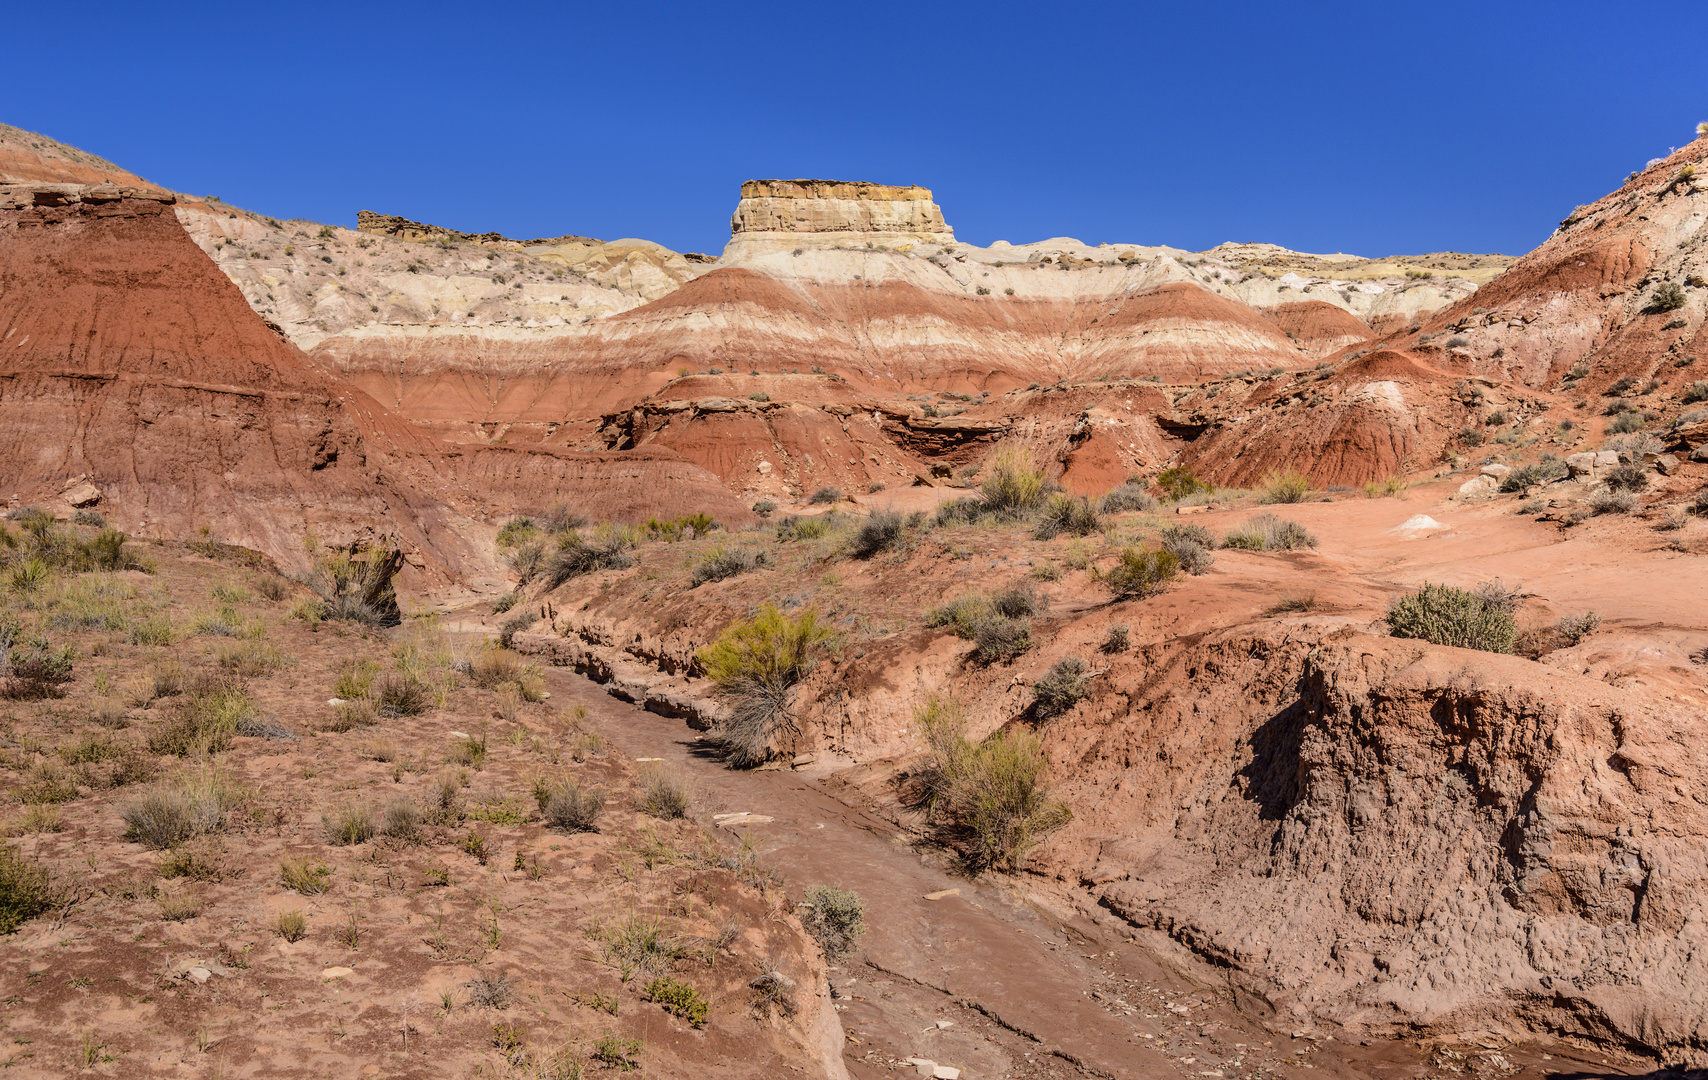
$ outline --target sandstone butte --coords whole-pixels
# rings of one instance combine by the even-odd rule
[[[469,642],[499,631],[564,696],[605,690],[590,722],[619,748],[693,772],[716,805],[804,884],[840,880],[867,896],[868,938],[851,959],[778,954],[833,990],[763,1037],[811,1075],[869,1077],[900,1067],[1023,1076],[1040,1046],[1069,1076],[1301,1074],[1310,1061],[1352,1076],[1394,1067],[1531,1076],[1708,1065],[1707,817],[1708,637],[1708,371],[1704,371],[1706,138],[1650,164],[1519,259],[1451,252],[1373,260],[1232,243],[1201,253],[1132,244],[959,242],[928,189],[818,179],[744,183],[721,256],[678,253],[648,241],[472,235],[364,210],[358,230],[283,220],[165,191],[89,154],[0,128],[0,495],[70,518],[78,507],[163,546],[212,537],[305,576],[309,535],[336,549],[397,548],[405,598],[444,610]],[[1036,737],[1053,794],[1070,810],[1014,868],[949,877],[957,843],[917,810],[927,751],[917,709],[937,697],[959,701],[974,740],[1022,730]],[[696,656],[723,631],[770,602],[821,612],[839,635],[788,699],[792,724],[764,745],[765,769],[736,773],[678,747],[693,730],[727,733],[733,716]],[[1431,582],[1481,589],[1518,620],[1518,644],[1497,653],[1390,635],[1393,599]],[[955,516],[1016,451],[1089,508],[1122,489],[1086,529]],[[539,576],[520,569],[519,547],[559,503],[592,522],[661,523],[593,572]],[[1230,542],[1153,596],[1123,599],[1107,585],[1123,550],[1194,539],[1175,524]],[[1004,592],[1043,596],[1014,610],[1024,643],[992,659],[930,610]],[[1270,512],[1302,525],[1312,542],[1277,551],[1237,541]],[[696,1057],[683,1027],[669,1050],[677,1067],[744,1076],[728,1056]],[[1192,472],[1209,490],[1185,495],[1158,482],[1168,468]],[[1049,688],[1078,672],[1079,696],[1047,709]],[[671,521],[699,511],[723,525],[707,534]]]

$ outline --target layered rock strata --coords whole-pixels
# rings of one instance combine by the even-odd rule
[[[891,186],[868,183],[819,180],[749,180],[742,185],[741,197],[731,220],[732,237],[723,257],[728,260],[802,244],[849,243],[875,245],[952,244],[955,237],[928,189],[915,186]]]

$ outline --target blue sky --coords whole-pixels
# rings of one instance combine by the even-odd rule
[[[807,176],[927,185],[962,240],[1023,242],[1053,236],[1202,248],[1230,239],[1372,255],[1445,250],[1521,253],[1542,241],[1573,206],[1601,196],[1646,161],[1688,141],[1708,110],[1708,5],[1551,3],[891,4],[378,4],[303,2],[281,5],[22,5],[7,14],[8,68],[0,120],[72,143],[176,189],[211,194],[264,213],[351,224],[362,207],[478,232],[646,237],[681,250],[720,251],[742,179]]]

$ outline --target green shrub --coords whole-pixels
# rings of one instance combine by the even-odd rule
[[[751,507],[752,512],[761,517],[767,517],[776,511],[777,505],[774,501],[768,500],[758,500]]]
[[[36,700],[63,697],[62,685],[72,680],[76,651],[69,643],[55,648],[46,637],[35,636],[21,641],[21,627],[13,620],[0,633],[0,690],[0,697],[15,700]]]
[[[1646,310],[1653,313],[1665,313],[1684,307],[1688,299],[1687,295],[1682,287],[1676,283],[1668,282],[1659,285],[1651,295],[1650,302]]]
[[[1091,694],[1087,663],[1078,657],[1067,657],[1057,663],[1033,684],[1036,714],[1041,719],[1049,719],[1067,712]]]
[[[1045,504],[1034,532],[1036,539],[1048,540],[1064,533],[1085,537],[1102,529],[1102,521],[1088,498],[1071,496],[1066,494],[1057,494],[1050,497]]]
[[[1480,596],[1474,592],[1450,586],[1425,583],[1421,590],[1396,598],[1385,613],[1390,632],[1395,637],[1421,639],[1439,645],[1502,653],[1511,653],[1518,635],[1513,610],[1503,599]]]
[[[11,934],[23,923],[51,910],[62,902],[64,894],[50,870],[36,859],[21,852],[15,845],[0,845],[0,935]]]
[[[525,516],[517,516],[506,521],[496,534],[495,541],[500,548],[513,548],[537,538],[542,533],[532,518]]]
[[[280,878],[285,887],[304,895],[316,895],[324,893],[330,888],[331,869],[318,859],[306,857],[281,859]]]
[[[620,1071],[632,1071],[640,1067],[637,1059],[644,1049],[644,1043],[638,1038],[620,1036],[607,1030],[593,1041],[592,1057],[606,1067]]]
[[[1269,474],[1264,480],[1258,498],[1259,503],[1274,504],[1290,504],[1304,502],[1310,495],[1312,490],[1308,476],[1295,470],[1286,470]]]
[[[1166,550],[1140,549],[1128,546],[1119,553],[1116,566],[1100,575],[1102,581],[1121,599],[1142,599],[1159,594],[1178,576],[1180,569],[1178,556]]]
[[[1210,486],[1197,479],[1191,470],[1184,466],[1176,466],[1162,471],[1157,477],[1155,484],[1165,492],[1165,497],[1172,501],[1178,501],[1190,495],[1211,490]]]
[[[819,944],[827,959],[833,961],[843,956],[866,931],[863,900],[857,893],[837,886],[816,886],[805,890],[800,916],[802,924]]]
[[[987,664],[1002,661],[1009,661],[1030,650],[1033,646],[1028,625],[1020,619],[998,616],[980,623],[972,637],[976,645],[974,657],[978,662]]]
[[[808,608],[791,617],[769,602],[754,616],[731,625],[712,644],[696,653],[697,660],[729,708],[729,716],[718,725],[716,736],[725,749],[727,761],[738,767],[752,767],[768,759],[778,738],[796,731],[789,704],[793,689],[811,670],[817,653],[833,634],[822,622],[815,608]]]
[[[959,851],[971,869],[1018,870],[1027,852],[1052,831],[1065,825],[1073,816],[1066,806],[1049,798],[1046,761],[1036,737],[1025,729],[1007,729],[975,744],[964,735],[965,722],[958,705],[935,698],[914,714],[928,749],[921,777],[921,799],[940,840]]]
[[[643,990],[647,999],[660,1004],[666,1011],[688,1020],[694,1028],[703,1027],[708,1020],[709,1002],[695,987],[685,981],[670,977],[663,977],[650,980]]]
[[[1243,525],[1228,531],[1222,541],[1224,548],[1256,551],[1293,550],[1317,546],[1317,539],[1302,526],[1292,521],[1279,518],[1272,514],[1264,513],[1255,516]]]

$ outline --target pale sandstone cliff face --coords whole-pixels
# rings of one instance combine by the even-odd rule
[[[743,183],[741,197],[731,220],[732,238],[723,255],[726,262],[773,250],[789,250],[799,246],[849,243],[886,244],[954,243],[954,235],[928,190],[917,186],[896,187],[867,183],[814,180],[756,180]]]

